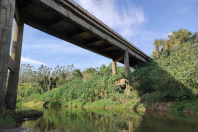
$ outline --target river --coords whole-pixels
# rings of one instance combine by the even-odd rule
[[[49,107],[44,107],[46,108],[38,109],[44,112],[43,116],[37,119],[32,120],[28,120],[19,125],[23,128],[29,128],[28,132],[198,132],[198,115],[192,114],[175,113],[161,112],[154,112],[132,111],[128,110],[98,109],[71,108],[61,108],[57,107],[53,108]]]

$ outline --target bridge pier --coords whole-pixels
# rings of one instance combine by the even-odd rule
[[[19,23],[18,25],[16,20],[15,22],[14,29],[13,39],[12,50],[11,56],[12,58],[15,62],[15,72],[9,71],[9,75],[7,91],[6,98],[6,106],[7,108],[12,110],[16,108],[17,91],[18,87],[19,77],[20,65],[21,57],[22,43],[23,39],[24,21],[22,18],[20,18]]]
[[[112,60],[112,71],[114,75],[117,74],[117,68],[116,61],[114,60]]]
[[[9,53],[11,40],[12,32],[13,21],[15,8],[15,0],[0,0],[0,116],[3,112],[4,106],[4,100],[6,89],[7,74],[8,68]]]
[[[130,73],[129,60],[129,54],[128,50],[126,50],[124,56],[124,61],[125,71],[125,75],[128,79],[129,81],[130,77]],[[128,83],[126,86],[127,91],[127,95],[131,94],[130,93],[130,86]]]

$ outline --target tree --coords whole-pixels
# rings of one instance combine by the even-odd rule
[[[93,74],[97,72],[98,71],[94,68],[90,68],[92,67],[86,69],[82,72],[85,73],[89,73]]]
[[[154,41],[155,49],[155,55],[158,59],[159,55],[159,51],[160,52],[159,50],[161,46],[161,51],[164,50],[163,48],[165,41],[164,39],[157,39]]]
[[[196,33],[194,33],[194,34],[189,31],[185,29],[181,29],[183,28],[179,29],[178,31],[173,31],[171,35],[168,36],[169,38],[170,43],[171,47],[171,49],[174,47],[183,43],[189,42],[189,43],[193,44],[197,42],[198,42],[198,34]]]
[[[169,56],[171,50],[175,47],[182,44],[182,43],[186,43],[188,42],[190,44],[194,44],[198,42],[198,33],[192,33],[189,31],[185,29],[182,29],[182,28],[177,31],[173,31],[171,35],[167,36],[170,38],[168,40],[160,39],[156,39],[154,42],[155,48],[155,52],[153,52],[153,57],[154,55],[157,59],[158,57],[159,59],[160,55],[165,54],[167,56]],[[159,50],[161,47],[161,51]]]
[[[80,70],[81,69],[75,69],[72,73],[72,75],[76,78],[82,78],[83,76]]]

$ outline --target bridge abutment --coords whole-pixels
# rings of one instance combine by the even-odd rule
[[[8,67],[9,53],[11,40],[12,32],[13,21],[15,8],[15,0],[0,0],[0,116],[3,112],[4,106],[4,100],[6,89],[6,85],[7,77]]]
[[[7,91],[6,98],[6,107],[12,110],[16,108],[17,91],[18,87],[19,77],[20,66],[21,56],[22,45],[23,37],[24,25],[24,21],[21,17],[18,25],[16,21],[15,20],[14,31],[13,38],[12,51],[11,56],[15,63],[15,72],[9,71],[9,75]]]
[[[124,61],[125,71],[125,75],[128,79],[128,81],[130,77],[130,73],[129,60],[129,54],[128,50],[126,50],[124,56]],[[128,83],[126,86],[127,91],[127,95],[131,94],[130,93],[130,86]]]

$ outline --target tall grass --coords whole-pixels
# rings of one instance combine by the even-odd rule
[[[27,84],[26,88],[21,86],[26,84],[21,84],[19,90],[18,101],[26,102],[31,101],[37,102],[38,101],[52,101],[69,102],[83,105],[87,103],[100,101],[103,105],[108,106],[115,104],[127,104],[129,100],[140,100],[148,103],[163,102],[174,102],[179,103],[192,101],[196,102],[198,95],[198,52],[198,43],[187,42],[183,42],[182,44],[176,45],[167,51],[165,47],[161,52],[159,52],[157,57],[153,56],[153,59],[146,66],[141,68],[135,66],[132,70],[129,82],[131,87],[131,95],[127,96],[125,92],[120,87],[115,85],[115,82],[125,77],[124,67],[118,66],[117,70],[118,74],[116,75],[112,75],[112,69],[111,62],[108,66],[102,65],[99,69],[90,68],[86,69],[82,74],[84,78],[79,77],[73,78],[64,82],[57,88],[53,88],[52,91],[43,92],[41,88],[35,85]],[[186,108],[191,106],[189,105],[185,105],[185,109]],[[128,104],[136,106],[137,104]],[[191,109],[198,109],[190,107]],[[107,105],[108,102],[111,105]],[[139,102],[133,101],[137,103]]]
[[[173,104],[169,110],[176,111],[198,111],[197,101],[198,93],[197,91],[198,87],[198,53],[198,43],[192,44],[187,42],[180,45],[174,47],[171,51],[169,55],[167,56],[165,51],[160,54],[159,58],[155,58],[150,62],[148,66],[141,68],[136,67],[132,73],[131,71],[131,77],[130,84],[132,89],[138,91],[138,95],[142,98],[142,102],[150,105],[157,102],[173,102]]]
[[[26,84],[20,85],[19,89],[18,102],[22,101],[23,102],[33,101],[34,102],[40,101],[44,102],[54,100],[54,101],[58,100],[62,102],[67,102],[75,100],[82,103],[91,102],[97,101],[101,99],[109,98],[120,91],[120,87],[115,85],[115,82],[122,78],[123,78],[124,68],[119,66],[118,65],[118,69],[120,69],[120,72],[118,72],[118,75],[112,75],[111,70],[111,65],[110,65],[106,67],[103,65],[100,70],[101,71],[95,71],[95,72],[91,74],[91,78],[83,82],[84,78],[77,78],[67,82],[57,88],[52,89],[52,91],[44,92],[32,92],[32,85],[30,84]],[[24,85],[28,86],[27,87],[26,92],[24,92]],[[39,88],[35,86],[34,89],[38,91]],[[30,94],[25,94],[27,93],[32,93]],[[24,95],[23,97],[20,95]]]

